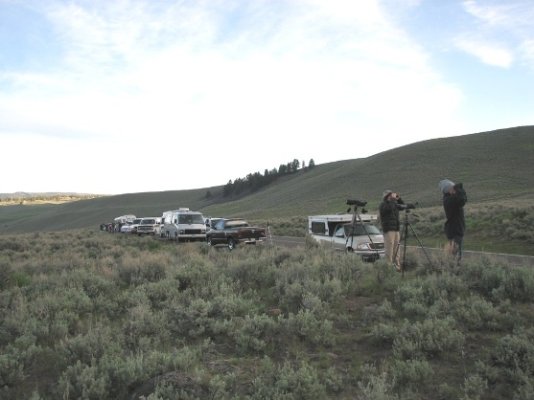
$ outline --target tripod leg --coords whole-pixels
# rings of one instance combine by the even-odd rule
[[[401,265],[399,266],[402,273],[403,278],[404,274],[406,262],[407,244],[408,232],[408,228],[409,224],[406,222],[404,225],[403,230],[404,234],[403,243],[403,257]]]
[[[395,261],[397,258],[399,253],[400,241],[392,240],[393,243],[392,244],[391,255],[387,254],[390,258],[388,261],[394,265],[395,265]],[[389,237],[387,240],[391,240]]]
[[[411,225],[410,224],[410,228],[413,234],[426,257],[428,262],[432,267],[432,262],[429,255],[415,231]]]

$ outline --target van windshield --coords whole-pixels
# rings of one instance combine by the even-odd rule
[[[344,228],[346,236],[351,236],[351,232],[354,228],[354,231],[353,236],[370,235],[379,235],[380,233],[379,229],[374,225],[370,224],[365,224],[365,226],[361,224],[356,224],[353,228],[353,224],[346,224],[348,225],[344,225]]]
[[[179,214],[178,217],[178,223],[181,224],[204,224],[204,220],[201,214]]]

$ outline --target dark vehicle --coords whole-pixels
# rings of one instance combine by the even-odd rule
[[[218,222],[224,218],[216,217],[209,217],[205,219],[205,222],[207,231],[210,231],[208,230],[213,229]]]
[[[239,243],[252,244],[261,243],[266,237],[266,232],[265,228],[250,226],[247,221],[239,218],[229,219],[223,218],[218,221],[206,235],[206,240],[208,245],[212,246],[224,244],[232,251]]]

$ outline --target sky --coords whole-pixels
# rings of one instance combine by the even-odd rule
[[[69,192],[111,194],[203,188],[222,184],[258,171],[270,170],[295,159],[320,164],[334,161],[367,157],[390,149],[425,140],[534,124],[534,2],[530,0],[102,0],[0,0],[0,145],[2,164],[0,192]]]

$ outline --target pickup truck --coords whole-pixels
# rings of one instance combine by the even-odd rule
[[[266,232],[265,228],[251,226],[244,219],[238,218],[234,218],[230,219],[226,218],[221,218],[206,235],[207,245],[212,246],[223,244],[227,246],[229,250],[233,250],[239,243],[252,244],[261,243],[266,237]]]

